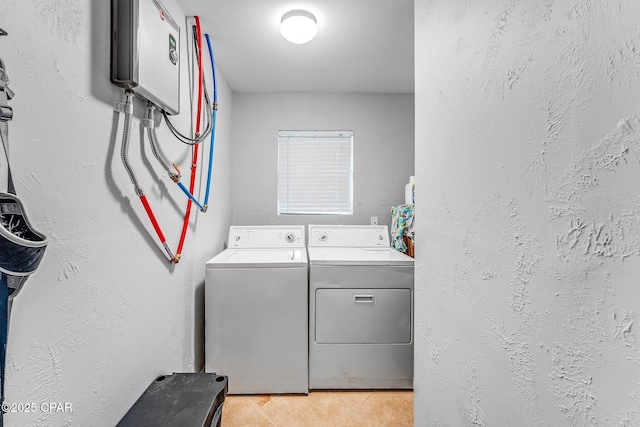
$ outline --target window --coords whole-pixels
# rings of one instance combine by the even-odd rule
[[[278,131],[278,214],[322,214],[351,215],[353,211],[353,131]]]

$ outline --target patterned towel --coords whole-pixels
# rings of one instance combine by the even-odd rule
[[[407,204],[403,205],[392,206],[391,209],[392,222],[391,227],[391,246],[399,251],[406,252],[408,248],[403,238],[406,236],[413,238],[414,208],[414,204]]]

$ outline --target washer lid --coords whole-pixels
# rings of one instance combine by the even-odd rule
[[[414,259],[392,248],[356,248],[334,247],[314,247],[308,246],[309,265],[316,265],[382,265],[405,266],[414,266]]]
[[[219,268],[252,268],[303,267],[307,265],[307,255],[304,248],[282,248],[260,249],[235,249],[231,248],[225,250],[207,262],[206,269]]]

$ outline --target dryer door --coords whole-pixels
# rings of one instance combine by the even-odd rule
[[[315,326],[315,341],[319,344],[411,344],[411,289],[351,289],[316,289]]]

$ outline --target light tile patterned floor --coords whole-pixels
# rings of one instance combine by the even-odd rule
[[[413,392],[405,390],[373,391],[313,391],[306,395],[228,395],[223,406],[222,427],[388,427],[413,427]]]

